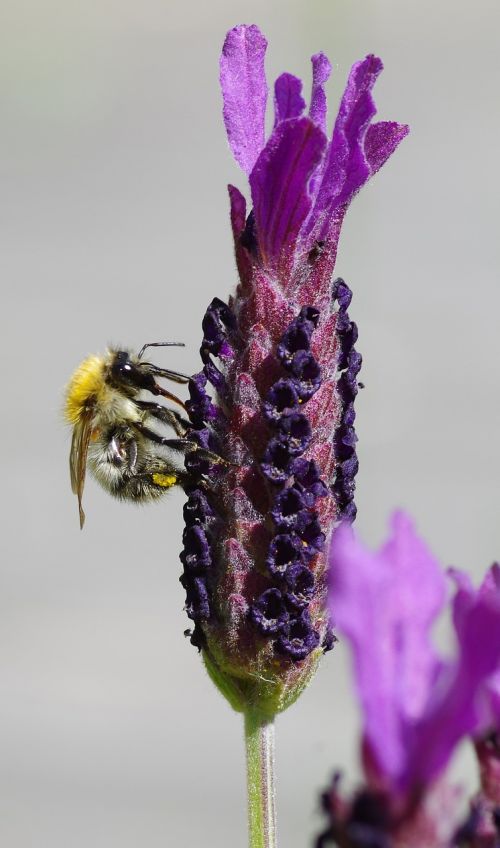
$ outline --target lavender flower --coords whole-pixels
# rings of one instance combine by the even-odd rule
[[[409,129],[393,122],[370,123],[376,111],[371,91],[383,63],[372,55],[353,66],[330,141],[327,137],[325,85],[330,73],[329,61],[322,53],[312,57],[312,95],[307,114],[300,81],[289,73],[279,77],[274,88],[274,127],[265,139],[265,116],[268,90],[264,70],[266,40],[256,26],[238,26],[228,33],[222,51],[220,71],[226,131],[234,157],[250,180],[251,211],[237,187],[228,186],[239,286],[227,304],[215,297],[203,319],[202,371],[191,380],[188,408],[192,425],[191,435],[204,449],[220,455],[228,464],[213,464],[201,450],[186,457],[187,469],[205,476],[203,487],[192,488],[186,510],[188,525],[182,557],[188,614],[195,624],[190,640],[202,650],[210,674],[239,710],[251,703],[269,715],[286,707],[307,683],[323,651],[333,645],[325,603],[326,542],[336,519],[354,519],[354,477],[357,470],[354,402],[362,359],[356,351],[357,327],[347,314],[352,294],[342,279],[331,283],[342,219],[355,193],[383,164]]]
[[[341,800],[337,780],[325,800],[332,822],[318,844],[339,840],[342,845],[424,846],[431,848],[452,844],[455,828],[452,789],[440,779],[459,740],[477,731],[484,719],[481,709],[481,690],[500,661],[500,599],[483,592],[457,595],[452,606],[459,651],[455,661],[443,660],[433,646],[429,635],[435,620],[446,604],[446,579],[437,562],[414,531],[410,519],[398,512],[392,520],[392,535],[379,553],[372,553],[359,543],[348,526],[340,527],[332,543],[330,602],[335,623],[352,645],[356,683],[363,715],[362,757],[366,784],[350,802]]]

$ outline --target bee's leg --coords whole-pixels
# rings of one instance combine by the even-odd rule
[[[175,395],[165,389],[153,380],[153,387],[149,389],[154,395],[160,395],[165,398],[179,405],[184,409],[186,409],[184,402]]]
[[[142,362],[139,366],[143,372],[150,374],[157,377],[161,377],[180,384],[187,384],[191,378],[183,373],[159,367],[152,363],[146,362]]]
[[[139,422],[134,422],[133,427],[146,438],[155,443],[181,452],[195,451],[199,453],[200,458],[205,458],[217,464],[230,465],[225,459],[214,453],[199,446],[197,443],[184,438],[172,439],[163,437],[158,434]]]
[[[190,426],[190,422],[174,411],[154,402],[142,401],[135,401],[135,404],[142,410],[149,412],[151,416],[164,423],[171,426],[178,436],[184,436],[187,430]]]
[[[173,371],[166,369],[159,368],[155,366],[151,366],[150,372],[155,376],[162,377],[164,378],[180,384],[187,384],[191,378],[179,372]]]
[[[218,492],[217,485],[202,476],[190,474],[187,474],[180,482],[180,483],[188,495],[192,489],[201,489],[205,494],[217,497]]]
[[[175,486],[184,486],[186,477],[185,473],[167,464],[165,466],[124,476],[118,480],[114,487],[113,494],[118,497],[132,500],[139,502],[155,499],[169,489]]]

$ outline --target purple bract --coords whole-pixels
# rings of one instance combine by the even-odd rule
[[[266,141],[265,122],[268,91],[264,69],[266,41],[257,26],[237,26],[227,34],[220,62],[224,120],[231,150],[249,180],[251,206],[237,188],[229,185],[230,210],[239,285],[227,304],[215,297],[203,318],[202,371],[191,380],[188,408],[192,426],[190,435],[203,449],[186,456],[186,468],[204,479],[202,486],[193,486],[186,511],[191,527],[185,538],[183,583],[188,597],[188,612],[196,624],[191,639],[201,649],[210,672],[234,703],[258,702],[263,710],[275,712],[291,701],[309,678],[321,653],[333,644],[325,602],[325,544],[337,519],[354,519],[354,479],[357,469],[354,403],[362,357],[355,351],[357,328],[347,315],[352,293],[342,280],[331,281],[342,219],[355,193],[382,165],[409,129],[392,122],[370,123],[375,113],[371,90],[383,64],[372,55],[353,66],[330,140],[327,136],[325,86],[331,67],[324,54],[314,55],[311,103],[307,114],[300,81],[289,73],[281,75],[274,86],[274,126]],[[214,462],[213,453],[219,455],[227,464]],[[206,596],[201,592],[199,580],[204,581]],[[193,521],[202,533],[192,531]]]

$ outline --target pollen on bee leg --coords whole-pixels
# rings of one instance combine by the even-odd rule
[[[169,474],[156,473],[152,475],[153,482],[157,485],[165,488],[169,488],[173,486],[177,483],[177,476]]]

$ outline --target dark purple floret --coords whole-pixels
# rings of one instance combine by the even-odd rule
[[[350,477],[344,478],[340,472],[337,476],[333,488],[340,509],[344,509],[348,501],[352,500],[356,487],[356,483],[354,477]]]
[[[315,329],[318,325],[320,315],[320,311],[316,308],[311,306],[307,306],[302,308],[299,315],[299,319],[311,322]]]
[[[267,635],[274,635],[284,630],[289,620],[289,614],[286,608],[282,594],[277,588],[272,588],[265,591],[250,608],[250,617],[262,634]]]
[[[287,445],[282,438],[272,438],[269,442],[262,461],[261,466],[262,473],[266,476],[269,481],[276,484],[283,484],[288,480],[289,474],[289,467],[291,458],[291,454]]]
[[[325,654],[326,653],[331,650],[333,650],[334,645],[338,640],[334,633],[332,627],[329,627],[326,632],[324,639],[322,643],[322,647]]]
[[[393,839],[391,813],[386,795],[366,789],[359,791],[354,797],[352,804],[347,804],[339,791],[341,775],[337,772],[333,778],[331,789],[322,795],[322,807],[329,819],[328,826],[315,842],[315,848],[323,848],[341,845],[350,848],[390,848],[400,842]]]
[[[314,576],[310,569],[306,566],[301,564],[297,564],[289,566],[284,575],[284,579],[287,589],[285,596],[287,603],[292,610],[297,611],[305,608],[313,596],[314,586]]]
[[[349,403],[353,401],[357,395],[359,389],[356,375],[353,375],[349,370],[344,372],[338,381],[338,390],[340,396],[344,402]]]
[[[361,368],[362,362],[362,357],[360,353],[353,349],[352,349],[349,354],[347,362],[347,370],[351,375],[356,376],[359,372]]]
[[[231,355],[232,351],[231,347],[227,341],[227,330],[234,330],[236,325],[235,318],[228,306],[218,298],[214,298],[208,308],[202,321],[203,339],[201,350],[201,355],[204,362],[208,361],[209,354],[226,357]]]
[[[339,428],[336,438],[336,456],[341,461],[345,460],[351,457],[355,450],[355,446],[358,440],[353,426],[347,427],[343,427]]]
[[[210,358],[208,358],[204,366],[203,370],[209,383],[214,387],[221,397],[226,396],[226,383],[224,375]]]
[[[358,338],[358,330],[356,322],[346,320],[346,328],[339,333],[340,343],[340,351],[338,365],[339,370],[342,370],[348,367],[349,363],[349,356]]]
[[[283,336],[277,347],[277,356],[285,368],[289,368],[293,357],[298,351],[309,351],[310,345],[310,341],[314,326],[313,322],[303,319],[295,319],[286,331]]]
[[[357,507],[354,501],[350,501],[345,507],[340,514],[340,519],[346,521],[353,522],[357,515]]]
[[[342,424],[345,426],[351,426],[354,424],[356,417],[356,411],[352,402],[345,406],[342,415]]]
[[[208,426],[203,428],[190,431],[190,441],[194,441],[201,448],[208,451],[217,452],[218,442],[212,430]]]
[[[210,616],[210,603],[209,594],[204,579],[200,577],[191,578],[186,575],[182,575],[180,581],[186,590],[186,612],[189,618],[193,620],[207,620]]]
[[[349,316],[347,312],[340,309],[337,314],[336,330],[340,339],[351,331],[351,322]]]
[[[200,651],[202,650],[206,643],[206,639],[202,628],[198,622],[195,622],[195,626],[194,626],[192,631],[189,629],[185,631],[184,635],[189,637],[190,643]]]
[[[300,457],[292,461],[290,470],[294,477],[296,486],[302,494],[305,506],[309,507],[313,506],[317,498],[328,495],[328,488],[321,478],[318,466],[314,460],[308,460]]]
[[[211,557],[210,546],[204,529],[200,525],[195,525],[190,527],[186,527],[183,532],[183,539],[184,549],[180,556],[181,560],[186,568],[189,572],[206,570],[211,565]]]
[[[205,389],[207,381],[206,375],[202,372],[189,379],[188,387],[190,395],[190,399],[186,402],[185,406],[192,422],[195,427],[201,427],[205,422],[215,418],[218,414],[216,408],[212,402]]]
[[[285,489],[277,495],[271,514],[276,527],[295,528],[301,523],[300,517],[309,514],[305,511],[306,505],[306,500],[302,492],[297,487],[293,486]]]
[[[252,210],[247,217],[245,224],[245,227],[239,239],[240,245],[248,250],[249,253],[255,256],[258,252],[258,245],[256,236],[255,219],[254,211]]]
[[[305,351],[299,351],[295,353],[288,366],[290,371],[297,380],[297,389],[301,400],[306,401],[311,398],[321,385],[321,370],[319,365],[312,353]]]
[[[289,414],[298,408],[299,404],[299,396],[296,386],[295,381],[291,379],[281,379],[274,384],[269,391],[263,406],[263,411],[265,416],[270,423],[277,423],[283,414]]]
[[[355,477],[359,469],[359,463],[357,458],[355,455],[341,463],[339,471],[343,479],[347,479]]]
[[[318,520],[315,514],[311,512],[309,520],[305,526],[298,531],[302,542],[302,555],[307,561],[313,557],[323,549],[326,539],[325,535],[322,531]]]
[[[187,501],[184,506],[183,511],[184,520],[187,526],[200,525],[205,526],[213,521],[215,516],[215,512],[210,505],[205,494],[197,488],[190,493]]]
[[[209,309],[204,316],[202,323],[202,327],[204,335],[203,340],[203,345],[204,349],[210,352],[218,353],[220,347],[225,340],[225,332],[216,313]]]
[[[284,533],[274,537],[270,545],[268,556],[266,560],[266,565],[271,575],[279,577],[285,573],[288,567],[302,561],[302,556],[303,544],[300,538],[294,533]]]
[[[335,279],[332,285],[332,299],[338,302],[339,305],[339,309],[345,312],[350,305],[352,298],[352,292],[343,279],[339,277]]]
[[[276,643],[276,648],[278,652],[289,656],[296,660],[304,659],[313,650],[319,645],[319,634],[313,628],[310,617],[305,609],[298,618],[290,621],[286,634],[279,637]]]
[[[310,444],[312,436],[311,426],[306,416],[301,413],[291,413],[280,418],[278,425],[281,440],[285,443],[290,456],[297,456],[303,453]]]

